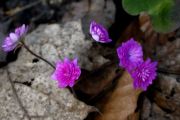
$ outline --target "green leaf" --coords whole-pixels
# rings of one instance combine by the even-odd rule
[[[151,15],[151,20],[153,27],[155,31],[165,33],[171,31],[172,31],[172,29],[173,23],[168,19],[160,17],[162,16],[155,15]]]
[[[126,11],[127,12],[132,15],[138,15],[140,12],[145,11],[149,11],[147,10],[151,9],[161,3],[163,0],[122,0],[122,3],[123,7]]]
[[[166,32],[171,31],[174,23],[171,18],[172,10],[173,3],[174,2],[170,1],[165,0],[165,1],[157,6],[153,9],[149,10],[148,12],[151,18],[152,22],[152,24],[155,30],[159,32]]]
[[[179,27],[180,25],[180,0],[122,0],[123,7],[126,11],[127,12],[132,15],[137,15],[141,13],[141,12],[145,12],[149,14],[151,18],[152,24],[155,30],[159,32],[167,32],[172,31]]]

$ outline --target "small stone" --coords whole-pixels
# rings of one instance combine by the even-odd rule
[[[172,59],[170,62],[170,65],[174,65],[175,63],[174,59],[173,61]]]
[[[160,90],[162,90],[164,94],[170,95],[171,92],[174,87],[175,87],[176,83],[176,78],[174,78],[174,77],[161,74],[159,74],[159,79],[155,82],[158,82],[158,87],[162,89]]]

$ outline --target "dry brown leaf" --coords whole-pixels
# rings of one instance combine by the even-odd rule
[[[153,55],[155,51],[157,46],[159,45],[163,45],[167,43],[169,39],[173,38],[175,36],[175,32],[167,33],[166,34],[160,33],[155,32],[151,23],[151,21],[149,17],[146,13],[141,13],[139,17],[139,23],[140,29],[143,33],[144,39],[144,47],[145,53],[147,56],[151,56]]]
[[[136,115],[135,110],[137,106],[137,103],[138,97],[141,92],[140,90],[136,90],[133,88],[132,81],[133,81],[130,75],[126,72],[124,72],[122,76],[119,79],[117,85],[115,89],[112,93],[110,97],[106,102],[104,106],[101,111],[102,111],[102,115],[101,116],[97,116],[96,120],[129,120],[127,119],[133,120],[137,120],[138,118],[138,112]]]
[[[85,94],[86,94],[91,98],[87,98],[87,95],[86,98],[88,99],[90,99],[94,97],[103,91],[107,86],[111,85],[112,82],[116,76],[120,74],[121,70],[119,68],[117,64],[113,63],[108,63],[106,64],[102,67],[82,78],[83,79],[79,81],[78,84],[75,85],[75,90],[77,91],[81,91]]]
[[[133,37],[134,38],[138,41],[140,41],[142,38],[143,34],[141,30],[140,29],[139,22],[140,21],[136,20],[134,21],[130,24],[128,26],[123,32],[121,35],[121,36],[116,43],[116,46],[118,46],[123,42]]]

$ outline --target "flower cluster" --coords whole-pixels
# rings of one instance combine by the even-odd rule
[[[140,88],[144,90],[146,90],[149,85],[153,83],[152,82],[155,78],[156,76],[157,62],[150,62],[152,61],[148,58],[145,62],[143,59],[143,54],[141,45],[138,43],[132,38],[131,39],[124,43],[119,47],[117,48],[117,52],[120,62],[120,64],[119,65],[127,70],[131,75],[134,80],[133,82],[134,88]]]
[[[131,75],[134,80],[133,82],[134,88],[140,88],[144,90],[146,90],[149,85],[153,83],[152,82],[155,78],[156,76],[157,62],[150,62],[152,61],[148,58],[145,62],[143,59],[143,53],[141,45],[132,38],[131,39],[124,43],[119,47],[117,49],[118,56],[120,61],[119,65],[127,70]],[[103,43],[107,43],[112,41],[109,37],[107,30],[101,25],[97,23],[94,21],[92,21],[90,25],[90,33],[95,41]]]
[[[143,53],[141,45],[132,38],[131,39],[124,43],[119,47],[117,49],[118,56],[120,61],[119,65],[127,70],[130,74],[134,80],[133,82],[134,88],[140,88],[144,90],[146,90],[148,86],[152,83],[156,76],[157,62],[153,62],[148,58],[145,62],[143,59]],[[53,79],[58,81],[58,85],[60,88],[64,88],[68,86],[73,87],[75,83],[76,80],[80,77],[81,71],[79,64],[78,66],[77,57],[73,60],[68,60],[70,59],[66,58],[62,61],[58,61],[55,68],[52,64],[52,67],[56,69],[55,70],[51,77]],[[28,26],[27,26],[23,24],[23,25],[15,29],[15,32],[11,32],[5,39],[2,45],[3,50],[6,52],[13,51],[11,50],[15,49],[18,44],[20,40],[22,40],[28,29]],[[96,23],[95,21],[92,21],[90,25],[90,35],[91,33],[93,39],[96,41],[103,43],[107,43],[112,41],[109,37],[107,30],[101,25]],[[48,61],[43,59],[40,56],[39,58],[43,60],[47,63],[51,65]],[[25,48],[29,51],[30,51],[26,46]],[[38,56],[39,55],[32,54],[36,56],[37,58]]]
[[[23,25],[15,29],[15,32],[11,32],[9,35],[9,36],[6,37],[2,44],[2,48],[5,52],[9,52],[16,48],[16,47],[18,44],[19,40],[21,40],[27,32],[28,30],[28,26],[27,26],[23,24]]]
[[[79,77],[81,73],[81,70],[79,66],[78,65],[77,59],[72,60],[72,61],[67,58],[65,58],[64,61],[59,61],[56,63],[56,67],[55,71],[51,77],[52,79],[57,80],[60,88],[64,88],[68,86],[71,87],[73,87],[75,83],[75,82]]]

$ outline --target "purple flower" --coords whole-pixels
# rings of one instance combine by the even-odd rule
[[[9,52],[16,48],[16,47],[18,44],[19,40],[21,40],[27,32],[28,28],[28,26],[25,26],[23,23],[23,25],[15,29],[15,32],[12,32],[8,35],[10,36],[7,36],[3,42],[2,47],[5,52]]]
[[[157,74],[156,73],[157,66],[157,62],[151,62],[150,58],[149,60],[148,58],[147,60],[143,62],[143,63],[138,66],[137,67],[131,74],[131,75],[134,80],[133,84],[134,86],[134,88],[140,88],[144,90],[146,90],[149,85],[153,83],[152,82],[155,78]]]
[[[131,39],[124,43],[123,42],[121,46],[117,48],[117,52],[120,62],[120,64],[119,65],[124,68],[128,70],[129,72],[136,68],[139,64],[143,62],[143,53],[141,45],[132,38]]]
[[[93,39],[98,42],[105,43],[111,42],[113,40],[110,39],[107,31],[103,26],[99,24],[94,21],[92,21],[90,25],[90,34],[91,34]]]
[[[64,88],[68,86],[72,87],[74,86],[75,82],[79,77],[81,73],[81,70],[79,66],[78,67],[77,59],[75,59],[71,61],[67,58],[65,58],[64,61],[58,61],[56,64],[56,69],[52,76],[51,77],[52,79],[57,80],[60,88]]]
[[[24,26],[26,25],[24,23],[23,25],[15,29],[15,34],[19,36],[19,37],[23,37],[27,32],[28,30],[28,26]]]

